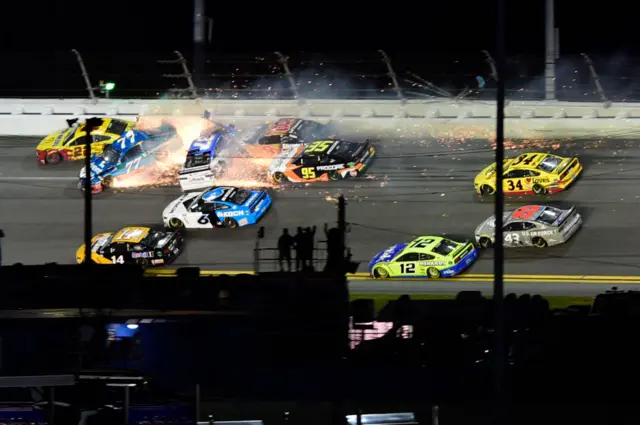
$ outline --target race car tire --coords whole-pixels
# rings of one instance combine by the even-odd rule
[[[47,164],[55,165],[62,161],[62,159],[61,155],[57,152],[48,152],[46,155],[45,160]]]
[[[105,176],[102,182],[103,187],[111,187],[115,184],[116,178],[115,178],[112,176]]]
[[[169,228],[174,229],[180,229],[184,227],[184,223],[179,219],[175,217],[172,217],[169,221]]]
[[[544,248],[548,246],[547,242],[542,238],[540,237],[535,237],[532,239],[532,243],[535,247],[540,248]]]
[[[238,227],[238,224],[236,220],[230,217],[226,217],[224,220],[224,227],[227,228],[234,228]]]
[[[538,184],[535,184],[533,187],[533,192],[537,195],[543,195],[547,192],[545,188],[542,186]]]
[[[492,187],[488,185],[482,185],[480,189],[481,194],[485,195],[492,195],[495,193],[495,189]]]
[[[430,279],[431,278],[439,278],[440,276],[440,272],[437,268],[433,267],[431,267],[427,269],[427,273]]]
[[[329,179],[333,181],[336,181],[340,179],[340,174],[336,171],[331,171],[329,174]]]
[[[278,183],[282,183],[283,182],[285,178],[284,174],[280,172],[277,172],[272,175],[273,180]]]
[[[490,238],[485,237],[481,237],[483,238],[480,238],[479,243],[480,247],[485,248],[489,248],[492,246],[492,242]]]
[[[372,273],[374,278],[381,279],[385,279],[390,277],[389,274],[388,270],[382,266],[380,266],[374,268]]]

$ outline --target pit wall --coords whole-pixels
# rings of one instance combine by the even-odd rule
[[[189,119],[202,114],[205,109],[212,113],[212,119],[225,124],[230,123],[240,126],[272,121],[278,118],[297,116],[324,122],[333,121],[348,131],[372,133],[380,137],[396,137],[409,136],[466,138],[473,137],[494,138],[496,109],[495,102],[477,101],[446,102],[440,101],[406,101],[322,100],[307,101],[223,100],[210,101],[192,100],[136,100],[102,99],[97,101],[68,99],[0,99],[0,135],[44,136],[66,127],[65,119],[77,117],[81,119],[93,116],[108,116],[131,120],[140,115],[169,115],[176,119]],[[557,102],[508,102],[505,111],[505,136],[509,138],[609,138],[630,139],[639,137],[635,133],[640,127],[640,104],[618,103],[606,108],[604,104]]]

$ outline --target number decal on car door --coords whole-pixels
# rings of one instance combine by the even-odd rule
[[[507,181],[508,185],[508,190],[510,191],[514,191],[517,189],[520,191],[524,190],[523,189],[522,182],[519,180],[516,181],[514,185],[514,180],[509,180]]]
[[[515,244],[519,244],[520,242],[519,235],[516,233],[510,233],[505,235],[505,242]]]
[[[123,255],[117,256],[113,255],[111,258],[113,264],[124,264],[124,260]]]
[[[401,264],[400,267],[401,269],[401,273],[406,274],[410,274],[415,273],[415,264],[413,263],[410,263],[406,264]]]

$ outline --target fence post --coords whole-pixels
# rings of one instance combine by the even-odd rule
[[[609,108],[611,106],[611,102],[606,95],[600,82],[599,77],[596,71],[593,63],[587,54],[581,52],[581,55],[584,59],[590,71],[590,74],[594,81],[596,88],[596,90],[601,99],[604,103],[605,108]]]
[[[289,83],[295,99],[304,100],[300,98],[295,79],[292,74],[288,65],[288,60],[281,52],[277,51],[273,53],[277,56],[279,61],[282,66]]]
[[[187,79],[188,87],[186,90],[191,92],[191,96],[195,99],[198,97],[197,90],[194,84],[192,76],[188,68],[188,64],[181,52],[176,50],[174,53],[178,58],[175,60],[158,60],[157,63],[164,64],[173,64],[178,63],[182,66],[183,72],[182,74],[163,74],[162,77],[167,78],[183,78]]]
[[[398,98],[404,106],[406,102],[403,92],[399,84],[397,79],[396,74],[393,68],[390,60],[387,54],[382,50],[378,50],[382,57],[382,59],[385,64],[387,68],[388,74],[387,74],[391,79],[396,93]]]
[[[84,78],[85,83],[90,99],[94,101],[97,101],[89,76],[84,63],[83,59],[78,50],[72,48],[71,52],[76,56],[76,59],[81,70],[82,77]]]

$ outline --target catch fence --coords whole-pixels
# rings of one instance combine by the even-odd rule
[[[91,97],[140,98],[267,99],[422,99],[426,101],[437,99],[494,99],[496,86],[494,62],[489,52],[479,52],[462,56],[420,54],[388,54],[382,51],[357,52],[325,55],[296,52],[265,52],[253,54],[232,55],[213,52],[203,55],[203,59],[197,63],[185,52],[140,52],[92,53],[75,51],[4,53],[4,78],[0,80],[0,96],[7,98],[87,98]],[[556,98],[565,101],[640,101],[639,77],[640,59],[625,57],[575,56],[561,56],[556,63]],[[508,58],[505,73],[508,100],[541,100],[545,98],[544,57],[517,56]],[[100,81],[116,83],[112,91],[100,90]]]

